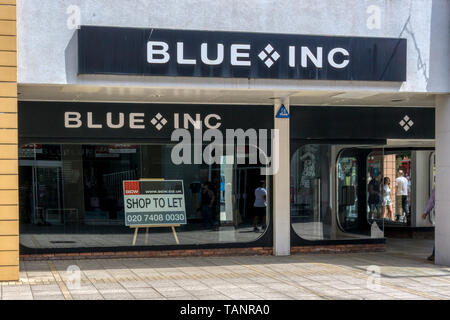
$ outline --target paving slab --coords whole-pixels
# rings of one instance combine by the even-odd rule
[[[291,299],[303,300],[338,299],[358,300],[362,299],[379,300],[450,299],[450,268],[433,264],[426,260],[427,252],[431,251],[433,244],[431,240],[389,239],[386,252],[373,253],[319,254],[297,254],[283,257],[267,256],[190,257],[176,258],[134,258],[86,260],[38,261],[21,261],[20,282],[0,282],[0,299],[81,299],[85,300],[92,299],[195,300],[252,299],[258,300]],[[69,266],[76,266],[80,268],[80,288],[71,288],[72,274],[66,271]],[[371,285],[367,268],[374,265],[378,266],[381,272],[378,276],[378,286]]]

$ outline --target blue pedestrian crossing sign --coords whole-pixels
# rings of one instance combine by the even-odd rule
[[[276,118],[290,118],[289,113],[284,105],[282,104],[276,115]]]

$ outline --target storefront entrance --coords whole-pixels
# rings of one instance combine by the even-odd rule
[[[415,131],[402,129],[401,124],[392,119],[401,119],[407,114],[415,119],[422,117],[433,117],[433,110],[405,108],[390,109],[384,108],[291,107],[291,231],[291,244],[296,245],[306,245],[335,242],[373,241],[384,238],[387,230],[396,227],[418,228],[423,225],[420,217],[422,212],[421,201],[426,202],[430,193],[428,173],[433,171],[423,159],[432,155],[434,134],[433,130]],[[400,180],[404,182],[404,191],[399,191]],[[420,126],[417,119],[412,126]]]

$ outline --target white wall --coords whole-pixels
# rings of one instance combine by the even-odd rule
[[[65,12],[72,5],[79,6],[82,25],[94,25],[132,27],[141,27],[258,32],[378,37],[403,37],[408,40],[407,63],[407,82],[395,85],[395,90],[406,91],[430,92],[435,89],[429,85],[430,36],[432,11],[432,2],[444,2],[448,0],[404,0],[400,1],[382,0],[301,0],[172,0],[17,0],[18,26],[18,83],[46,83],[50,84],[89,83],[85,79],[70,77],[65,60],[65,52],[74,32],[67,27],[67,21],[71,16]],[[368,19],[375,13],[367,13],[368,7],[375,5],[380,10],[379,29],[370,29],[367,24]],[[263,86],[265,81],[246,81],[235,81],[235,86],[245,88]],[[232,80],[204,79],[199,84],[204,87],[221,85]],[[448,29],[440,30],[436,27],[434,36],[444,38]],[[354,82],[344,82],[349,88],[353,87]],[[322,82],[325,89],[332,82]],[[441,59],[450,56],[443,51]],[[444,90],[441,81],[436,88]],[[392,91],[392,83],[385,86]],[[369,88],[375,83],[369,83],[365,89]],[[299,89],[302,83],[297,81]],[[132,81],[126,85],[134,85]],[[440,61],[433,61],[439,65]]]

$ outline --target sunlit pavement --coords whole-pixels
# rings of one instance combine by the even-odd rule
[[[450,299],[450,267],[437,266],[425,259],[432,251],[433,242],[429,240],[400,240],[388,239],[387,252],[377,253],[326,254],[305,254],[282,257],[266,256],[238,256],[214,257],[116,259],[21,261],[20,282],[1,282],[0,299],[175,299],[179,300],[224,299],[296,299],[300,300],[321,299],[386,299],[390,300],[411,299]]]

